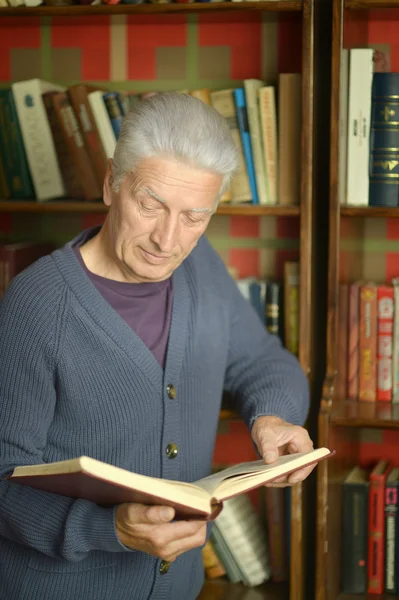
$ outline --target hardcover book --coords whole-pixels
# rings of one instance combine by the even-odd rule
[[[175,508],[175,518],[214,520],[223,508],[223,501],[249,491],[283,476],[320,461],[333,454],[328,448],[319,448],[306,453],[298,453],[282,456],[273,464],[266,464],[261,460],[242,463],[213,474],[193,483],[151,477],[129,471],[86,456],[45,464],[21,466],[15,468],[12,475],[6,477],[9,481],[65,496],[89,500],[101,505],[112,505],[120,503],[131,502],[153,505],[168,505]]]

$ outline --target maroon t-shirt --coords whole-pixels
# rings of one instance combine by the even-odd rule
[[[79,248],[75,246],[74,250],[80,264],[92,282],[105,299],[112,307],[129,325],[151,351],[160,365],[164,368],[171,319],[172,305],[172,278],[160,282],[138,283],[118,282],[95,274],[88,270],[82,258]]]

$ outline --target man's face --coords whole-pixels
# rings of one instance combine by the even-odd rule
[[[167,279],[189,254],[205,231],[215,207],[215,203],[222,181],[222,176],[192,167],[173,159],[154,157],[142,160],[135,173],[127,176],[123,182],[118,193],[111,190],[109,167],[104,188],[104,201],[110,208],[108,218],[109,231],[112,254],[116,254],[118,265],[123,271],[126,279],[135,282],[161,281]]]

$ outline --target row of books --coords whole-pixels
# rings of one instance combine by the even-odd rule
[[[383,285],[372,282],[363,282],[341,283],[339,287],[338,361],[337,395],[341,399],[347,398],[367,402],[380,401],[398,403],[399,397],[399,280],[394,279],[390,285]]]
[[[399,540],[397,524],[399,480],[399,468],[384,459],[364,468],[357,466],[352,469],[342,484],[342,545],[341,568],[342,592],[349,594],[381,594],[386,593],[399,595],[399,565],[398,560]]]
[[[295,355],[298,356],[299,340],[299,296],[300,290],[299,263],[295,261],[285,261],[283,280],[267,280],[254,277],[248,277],[236,280],[238,287],[243,295],[251,304],[258,315],[261,322],[267,328],[269,332],[279,337],[286,348]]]
[[[266,487],[263,493],[266,513],[265,522],[255,508],[247,494],[242,495],[225,501],[223,510],[216,519],[208,541],[202,550],[205,572],[207,579],[214,579],[225,577],[233,583],[243,582],[247,587],[254,587],[266,581],[281,582],[287,581],[289,568],[287,536],[288,523],[287,518],[289,505],[287,501],[289,489]]]
[[[44,201],[61,198],[67,198],[93,201],[100,199],[108,159],[113,155],[123,119],[130,107],[159,92],[155,91],[144,93],[109,91],[81,83],[66,88],[37,78],[14,83],[8,88],[0,90],[0,196],[4,198]],[[237,203],[248,202],[272,205],[278,204],[291,205],[299,203],[300,169],[301,76],[297,74],[280,74],[278,86],[278,111],[276,110],[275,87],[266,85],[261,80],[246,79],[241,88],[212,91],[205,89],[180,91],[197,97],[213,107],[227,119],[240,156],[240,168],[223,200]],[[278,169],[278,155],[285,156]]]
[[[340,203],[355,206],[378,206],[395,207],[399,206],[399,124],[397,99],[399,95],[399,73],[381,71],[386,67],[386,62],[371,48],[355,48],[342,50],[341,70],[339,174],[339,193]]]

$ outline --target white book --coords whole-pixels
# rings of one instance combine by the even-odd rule
[[[12,90],[25,149],[37,200],[44,201],[65,196],[66,192],[61,174],[51,130],[42,98],[42,94],[51,91],[64,91],[64,87],[36,78],[29,80],[22,81],[12,84]]]
[[[373,66],[373,56],[374,50],[370,48],[362,48],[360,49],[350,49],[349,54],[349,89],[348,112],[348,150],[347,173],[347,204],[354,206],[368,206],[369,188],[369,151]]]
[[[346,188],[347,182],[347,161],[348,121],[348,95],[349,73],[349,53],[347,49],[341,49],[340,79],[339,117],[339,158],[338,181],[338,198],[341,205],[346,204],[347,200],[347,192]]]
[[[264,205],[270,204],[265,168],[264,154],[262,144],[259,104],[259,97],[258,93],[260,88],[264,87],[265,83],[263,81],[255,79],[245,79],[244,85],[247,108],[249,129],[254,163],[256,182],[259,199],[259,204]]]
[[[221,533],[225,542],[233,556],[241,573],[243,583],[250,587],[259,585],[270,578],[271,573],[266,532],[258,515],[255,511],[248,496],[244,494],[225,501],[223,511],[215,518],[215,526]]]
[[[104,91],[99,90],[88,93],[88,98],[93,115],[105,153],[106,153],[107,158],[112,158],[115,150],[116,142],[116,138],[103,97]]]

